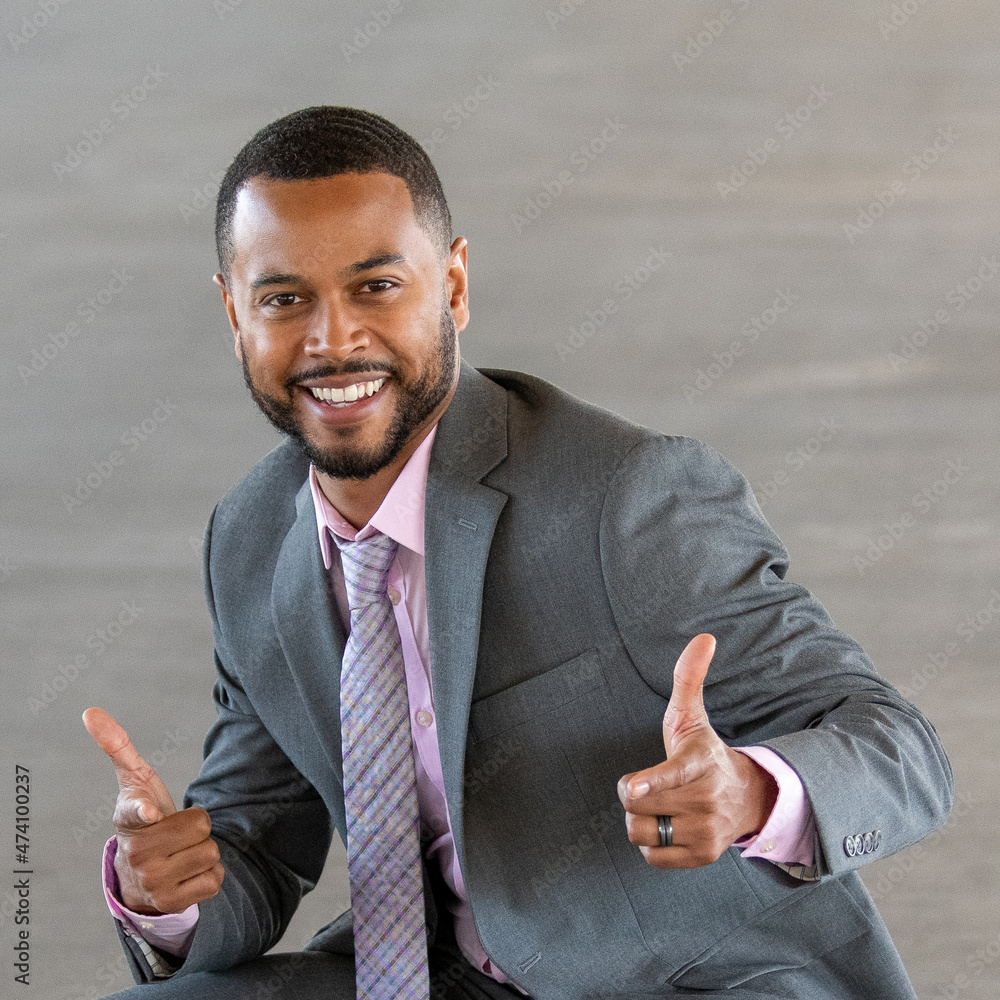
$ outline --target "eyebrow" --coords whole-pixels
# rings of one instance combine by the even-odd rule
[[[408,264],[408,260],[401,254],[386,251],[348,265],[342,272],[347,277],[355,276],[370,270],[392,264]],[[302,283],[306,279],[300,274],[279,272],[261,274],[251,281],[249,287],[252,291],[256,291],[264,287],[272,285],[288,285]]]
[[[393,252],[385,251],[360,261],[355,262],[344,269],[345,275],[354,276],[369,270],[393,264],[405,264],[409,262],[403,255]]]
[[[284,285],[293,284],[303,281],[302,276],[288,273],[265,273],[252,280],[249,286],[251,290],[255,291],[263,287],[270,285]]]

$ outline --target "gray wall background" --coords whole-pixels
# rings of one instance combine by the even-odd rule
[[[955,766],[959,807],[941,834],[864,870],[921,997],[995,998],[1000,940],[996,862],[998,573],[996,332],[998,7],[987,0],[813,3],[689,0],[673,5],[575,0],[482,4],[375,0],[331,5],[299,0],[184,0],[175,4],[15,0],[0,13],[4,195],[0,218],[3,358],[0,560],[3,691],[0,870],[14,868],[14,764],[31,768],[32,982],[43,998],[93,998],[130,984],[99,886],[98,863],[116,787],[112,770],[80,724],[80,711],[94,703],[114,712],[178,798],[199,767],[201,741],[211,721],[211,634],[202,598],[198,547],[211,506],[278,439],[247,397],[212,274],[214,187],[237,150],[259,127],[290,110],[317,103],[353,104],[385,114],[426,144],[440,170],[459,233],[469,237],[472,320],[460,343],[472,364],[525,369],[646,425],[707,440],[744,471],[791,556],[791,571],[938,726]],[[321,885],[299,911],[280,948],[298,948],[348,900],[343,851],[337,841]],[[0,882],[1,993],[13,996],[9,875]],[[616,308],[603,323],[584,324],[607,298]],[[765,311],[782,292],[794,303],[779,317]],[[665,260],[653,273],[639,270],[655,248]],[[600,150],[607,118],[618,125]]]

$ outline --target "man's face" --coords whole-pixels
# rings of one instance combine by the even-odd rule
[[[338,479],[366,479],[392,462],[410,440],[439,417],[453,395],[458,376],[457,332],[468,323],[465,240],[457,238],[447,259],[415,218],[408,188],[402,179],[383,173],[349,174],[311,180],[286,182],[255,176],[239,191],[233,223],[234,258],[228,287],[218,275],[247,384],[259,408],[278,429],[296,438],[320,471]]]

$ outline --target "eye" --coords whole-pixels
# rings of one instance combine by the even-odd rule
[[[262,304],[265,306],[284,306],[293,304],[290,300],[300,298],[294,293],[287,292],[285,293],[277,293],[267,298]]]
[[[397,287],[395,283],[388,279],[374,279],[365,283],[363,287],[373,292],[382,292],[387,291],[392,288]]]

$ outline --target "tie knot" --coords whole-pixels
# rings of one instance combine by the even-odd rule
[[[354,610],[386,599],[387,580],[390,568],[398,547],[398,542],[379,532],[362,540],[348,541],[331,532],[340,551],[349,608]]]

